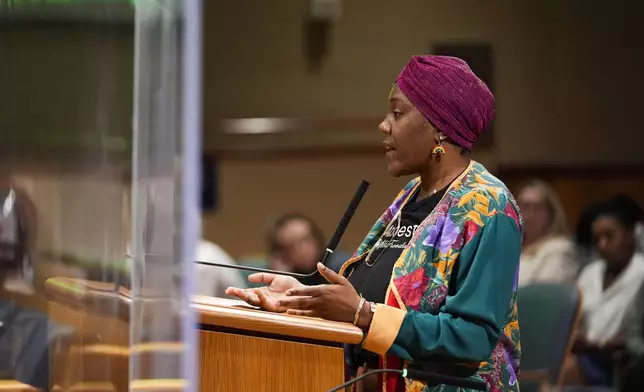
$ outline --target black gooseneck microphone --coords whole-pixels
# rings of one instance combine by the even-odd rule
[[[369,182],[363,180],[360,184],[355,193],[326,248],[324,255],[321,262],[325,264],[330,255],[334,252],[363,197],[370,185]],[[232,264],[225,264],[198,260],[194,263],[205,265],[227,268],[256,272],[268,273],[280,275],[290,276],[296,278],[304,278],[311,277],[318,274],[318,269],[308,274],[297,273],[282,271]]]
[[[447,385],[482,391],[487,391],[488,389],[484,381],[467,378],[463,378],[432,373],[424,371],[412,369],[376,369],[367,372],[329,390],[328,392],[335,392],[340,391],[371,375],[381,373],[398,373],[404,378],[412,379],[422,381],[432,385]]]

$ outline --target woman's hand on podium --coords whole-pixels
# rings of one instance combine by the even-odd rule
[[[287,308],[289,314],[324,318],[328,320],[352,323],[358,321],[357,325],[360,326],[359,321],[365,321],[367,326],[370,321],[363,317],[364,320],[355,320],[356,316],[364,307],[364,302],[349,281],[325,266],[321,263],[318,263],[318,272],[331,284],[326,284],[314,286],[306,286],[302,285],[288,289],[286,299],[279,299],[278,306]],[[362,303],[362,308],[358,308]]]
[[[339,275],[319,262],[318,271],[330,283],[316,286],[305,286],[292,277],[267,273],[258,273],[249,276],[249,281],[256,284],[260,283],[267,285],[262,287],[244,289],[229,287],[226,291],[227,295],[235,296],[250,304],[272,312],[287,312],[294,315],[317,317],[335,321],[354,322],[357,313],[367,309],[356,291],[347,279]],[[362,317],[358,317],[356,325],[363,327],[368,327],[372,314],[368,312]],[[363,306],[360,310],[357,308],[362,302]]]
[[[304,287],[298,280],[292,277],[272,274],[268,273],[257,273],[249,276],[249,281],[256,284],[261,283],[267,285],[263,287],[242,289],[233,287],[226,288],[226,294],[237,297],[251,305],[256,306],[268,311],[275,312],[286,312],[289,308],[278,305],[278,301],[287,298],[286,294],[286,290]]]

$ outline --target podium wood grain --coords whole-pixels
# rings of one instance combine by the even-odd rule
[[[232,334],[201,331],[200,336],[200,390],[204,392],[250,391],[277,392],[323,392],[344,381],[343,350],[337,347],[333,347]]]
[[[359,343],[362,339],[362,331],[353,325],[312,318],[265,312],[239,301],[219,298],[194,296],[192,306],[197,311],[200,324],[199,336],[200,390],[206,392],[262,391],[267,392],[313,392],[324,391],[344,381],[344,364],[343,343]],[[59,321],[74,325],[82,336],[98,336],[102,346],[94,344],[83,347],[80,352],[87,358],[105,356],[120,363],[138,355],[142,361],[151,363],[162,357],[166,363],[175,363],[178,371],[182,351],[179,341],[169,350],[169,343],[151,342],[131,347],[125,344],[129,323],[129,309],[133,300],[130,292],[124,288],[117,292],[108,284],[63,278],[51,278],[46,283],[52,317]],[[128,374],[114,374],[112,381],[119,391],[128,389],[123,383]],[[131,384],[154,385],[154,389],[163,389],[163,380],[140,379]],[[165,389],[181,389],[172,384]]]

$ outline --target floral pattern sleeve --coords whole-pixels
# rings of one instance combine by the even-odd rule
[[[518,265],[521,249],[521,231],[515,218],[501,212],[489,217],[462,249],[454,266],[453,293],[448,294],[444,303],[436,314],[411,310],[407,312],[389,352],[400,358],[411,361],[421,361],[427,357],[446,356],[464,361],[487,361],[496,347],[507,321],[508,307],[516,290],[516,284]]]

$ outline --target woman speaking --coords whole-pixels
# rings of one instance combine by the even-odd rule
[[[494,116],[494,96],[462,59],[441,56],[414,56],[400,74],[389,94],[388,113],[379,126],[382,133],[388,171],[393,176],[415,175],[375,224],[351,259],[344,264],[339,275],[319,263],[318,268],[329,284],[306,287],[293,278],[262,273],[249,276],[250,281],[267,285],[251,289],[228,288],[227,293],[266,310],[354,323],[366,332],[362,345],[347,347],[347,364],[359,374],[378,368],[398,368],[422,366],[424,370],[445,374],[467,376],[486,382],[489,391],[519,391],[517,379],[520,352],[516,297],[518,266],[521,251],[522,223],[516,202],[504,184],[478,163],[470,159],[470,149]],[[402,379],[396,374],[365,380],[357,389],[367,391],[451,391],[459,388],[447,386],[428,386],[419,381]]]

